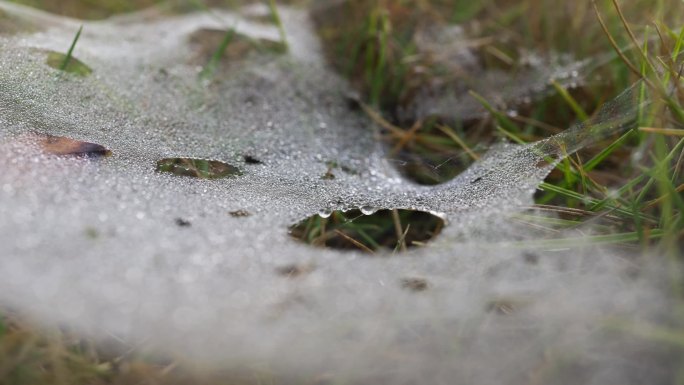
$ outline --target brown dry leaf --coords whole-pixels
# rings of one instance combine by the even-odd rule
[[[42,150],[49,154],[65,156],[70,155],[88,157],[94,157],[107,156],[111,155],[111,151],[100,145],[93,143],[80,141],[64,137],[48,135],[42,135],[38,137],[38,143]]]

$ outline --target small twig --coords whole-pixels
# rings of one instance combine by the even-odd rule
[[[619,47],[617,43],[612,35],[608,29],[601,15],[595,0],[592,0],[592,4],[596,15],[599,22],[604,32],[608,38],[611,45],[616,52],[623,61],[634,74],[645,81],[648,82],[648,81],[636,67],[632,64]]]
[[[160,376],[162,377],[166,376],[179,366],[180,362],[177,360],[175,360],[161,370],[160,372]]]
[[[684,136],[684,129],[663,128],[645,127],[639,127],[639,131],[651,133],[655,133],[670,136]]]
[[[623,25],[629,36],[631,41],[637,50],[641,55],[645,61],[649,64],[652,69],[656,67],[652,64],[648,56],[641,48],[621,9],[621,8],[617,2],[617,0],[612,0],[614,6]]]
[[[405,240],[410,228],[410,223],[409,223],[403,233],[401,237],[398,241],[397,246],[394,251],[396,252],[397,247],[400,245],[406,245]],[[406,250],[401,250],[404,251]]]
[[[343,232],[335,228],[334,232],[338,235],[342,237],[361,249],[369,253],[374,254],[375,252],[371,249],[362,243],[354,239]]]
[[[555,233],[556,234],[561,233],[561,230],[556,229],[539,224],[528,221],[518,218],[512,218],[512,221],[529,227],[547,232]]]
[[[480,157],[473,150],[449,127],[445,125],[437,125],[437,128],[464,149],[469,156],[474,160],[479,160]]]
[[[675,63],[675,57],[669,57],[668,60],[671,63],[666,63],[662,58],[656,57],[663,68],[666,72],[664,76],[664,84],[668,83],[670,79],[670,76],[675,76],[673,77],[678,78],[680,74],[674,69]],[[657,23],[653,23],[654,27],[660,41],[661,46],[666,47],[667,45],[661,30]],[[646,54],[642,52],[642,56]],[[654,64],[651,64],[652,69]]]
[[[365,113],[377,124],[383,128],[389,131],[396,136],[403,137],[405,133],[404,130],[390,123],[385,119],[376,111],[364,103],[360,103],[361,106]]]
[[[539,121],[535,119],[522,116],[512,116],[511,119],[517,121],[537,127],[543,129],[547,130],[554,134],[564,131],[563,129],[547,123]]]
[[[670,197],[669,193],[661,196],[646,203],[644,207],[649,208],[654,206],[662,202]],[[680,184],[675,190],[675,192],[681,193],[680,192],[684,191],[684,184]]]
[[[407,248],[405,240],[403,235],[403,231],[401,222],[398,210],[393,208],[392,212],[392,216],[395,228],[396,234],[399,240],[399,244],[402,252],[405,252]]]
[[[409,130],[404,132],[403,135],[392,150],[390,154],[394,155],[398,154],[405,145],[410,141],[416,137],[416,133],[422,128],[422,121],[418,119],[414,124]]]

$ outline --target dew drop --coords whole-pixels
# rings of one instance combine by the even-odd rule
[[[352,250],[373,254],[377,252],[401,252],[413,247],[423,247],[428,242],[438,236],[446,223],[444,219],[424,211],[420,211],[400,209],[395,210],[377,209],[366,206],[367,210],[374,210],[373,214],[365,214],[358,209],[354,209],[348,212],[323,210],[316,216],[309,217],[289,227],[289,235],[293,238],[313,246],[342,250]],[[398,225],[402,229],[399,236],[397,230]]]

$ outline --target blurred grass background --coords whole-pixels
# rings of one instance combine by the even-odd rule
[[[117,14],[131,12],[148,7],[160,2],[157,0],[61,0],[57,1],[49,0],[20,0],[15,2],[41,9],[60,15],[86,19],[102,19]]]
[[[349,79],[360,93],[360,101],[374,120],[397,130],[383,136],[391,149],[401,143],[401,152],[424,162],[405,172],[411,178],[425,184],[443,183],[475,160],[493,140],[515,138],[526,143],[542,139],[594,115],[604,104],[643,78],[650,89],[654,100],[639,116],[632,131],[599,142],[562,163],[549,177],[536,196],[537,204],[559,213],[561,221],[539,225],[566,229],[610,219],[600,234],[616,244],[625,244],[650,256],[657,256],[673,270],[670,285],[675,299],[668,330],[654,326],[657,335],[684,341],[684,289],[681,266],[684,243],[684,170],[684,94],[681,77],[684,46],[684,3],[680,0],[632,0],[615,2],[611,0],[560,2],[553,0],[347,0],[329,3],[324,1],[309,2],[332,66]],[[454,80],[432,50],[423,50],[415,35],[433,26],[459,25],[466,33],[482,70],[519,71],[523,53],[567,54],[578,60],[607,58],[580,86],[571,88],[553,85],[549,94],[511,116],[495,109],[478,122],[452,122],[437,116],[416,116],[413,121],[398,118],[397,110],[412,100],[418,87]],[[88,343],[61,330],[46,331],[32,327],[7,310],[0,318],[0,384],[25,384],[226,383],[226,379],[202,378],[202,374],[183,372],[173,360],[161,364],[142,357],[101,355]],[[117,14],[139,10],[162,1],[152,0],[13,0],[62,15],[87,19],[101,19]],[[192,5],[233,7],[250,1],[192,1]],[[435,174],[431,167],[442,159],[455,160],[446,172]],[[684,373],[672,374],[680,383],[684,383]],[[673,354],[684,355],[683,349],[674,349]],[[389,218],[383,226],[396,226]],[[311,239],[310,234],[301,234],[302,239]],[[232,378],[228,383],[246,383]],[[598,20],[597,10],[606,28]]]

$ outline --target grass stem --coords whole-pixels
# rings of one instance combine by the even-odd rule
[[[65,71],[67,68],[72,58],[73,54],[73,52],[80,37],[83,29],[83,25],[81,25],[71,44],[71,45],[59,68],[61,71]]]

